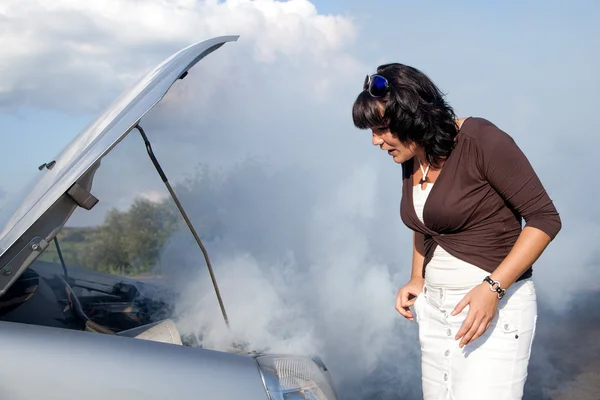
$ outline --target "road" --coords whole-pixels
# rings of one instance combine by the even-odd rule
[[[544,307],[544,302],[539,302],[539,319],[530,368],[530,373],[526,388],[524,400],[600,400],[600,312],[600,290],[591,290],[587,292],[580,292],[567,311],[555,312]]]

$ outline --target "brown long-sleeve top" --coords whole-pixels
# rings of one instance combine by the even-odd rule
[[[425,261],[423,267],[423,275],[437,245],[441,245],[450,254],[464,261],[475,265],[491,273],[510,252],[522,229],[522,219],[528,226],[540,229],[554,239],[562,227],[558,212],[528,160],[512,138],[489,121],[482,118],[470,117],[464,121],[458,133],[456,146],[446,161],[427,199],[423,212],[424,224],[417,217],[413,202],[413,184],[414,158],[403,163],[403,186],[400,212],[402,221],[411,229],[424,234]],[[519,280],[532,276],[531,265]]]

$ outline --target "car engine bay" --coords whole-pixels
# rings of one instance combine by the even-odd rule
[[[182,338],[174,322],[170,319],[172,308],[168,302],[144,296],[141,289],[143,283],[129,282],[118,277],[77,268],[67,268],[68,275],[64,276],[60,265],[37,260],[15,283],[4,296],[0,297],[0,320],[4,321],[107,334],[132,337],[188,346],[199,346],[195,340]],[[160,287],[150,287],[154,296]]]

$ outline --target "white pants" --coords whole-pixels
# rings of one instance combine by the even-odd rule
[[[451,316],[453,308],[471,289],[449,289],[432,287],[426,284],[423,291],[417,298],[414,308],[418,325],[422,359],[422,384],[424,400],[479,400],[483,399],[506,400],[522,399],[532,343],[534,338],[537,316],[537,303],[534,285],[530,278],[512,285],[499,303],[499,309],[490,326],[483,335],[461,349],[457,346],[461,341],[454,339],[468,313],[468,305],[459,315]]]

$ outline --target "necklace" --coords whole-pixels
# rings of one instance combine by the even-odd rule
[[[426,168],[427,169],[424,169],[422,164],[420,158],[417,157],[420,167],[422,173],[422,177],[419,182],[420,186],[421,184],[429,182],[428,177],[427,179],[427,174],[429,170],[430,165],[428,164]]]

